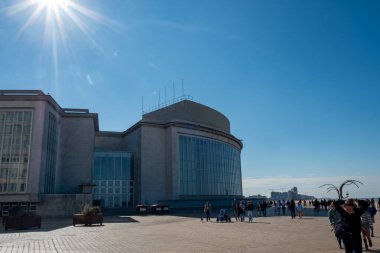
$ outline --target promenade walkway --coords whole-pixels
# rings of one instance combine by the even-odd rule
[[[124,252],[246,252],[264,253],[287,252],[295,253],[300,252],[329,252],[333,253],[344,252],[338,248],[327,218],[323,217],[305,217],[301,219],[297,218],[293,220],[287,216],[261,217],[255,218],[253,223],[244,222],[218,223],[213,218],[211,222],[201,222],[200,218],[169,215],[157,216],[150,215],[146,216],[109,216],[104,218],[104,226],[72,226],[72,220],[68,218],[60,219],[43,219],[42,229],[16,230],[4,231],[3,227],[0,233],[0,252]],[[380,252],[380,224],[375,222],[375,236],[373,240],[374,246],[372,252]]]

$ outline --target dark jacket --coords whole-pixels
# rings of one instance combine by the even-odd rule
[[[361,230],[361,215],[368,209],[369,205],[368,201],[358,200],[359,208],[355,207],[353,209],[353,213],[349,213],[345,211],[341,205],[343,205],[345,201],[341,200],[337,200],[339,201],[334,201],[334,206],[335,208],[341,216],[345,224],[345,230],[349,233],[356,234],[360,234]]]

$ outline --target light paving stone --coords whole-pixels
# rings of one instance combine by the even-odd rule
[[[254,252],[260,253],[287,252],[297,253],[306,252],[329,252],[333,253],[344,252],[338,249],[336,241],[326,217],[307,217],[292,220],[289,216],[265,217],[255,218],[253,223],[244,222],[218,223],[213,218],[211,222],[203,222],[198,218],[166,215],[164,216],[134,216],[124,217],[112,216],[104,218],[104,226],[71,226],[71,219],[43,219],[42,229],[16,230],[1,231],[0,236],[0,252],[54,252],[58,253],[81,252],[134,252],[138,253],[153,252]],[[372,252],[380,252],[380,237],[373,237],[374,248]],[[380,234],[380,226],[375,222],[375,235]],[[128,222],[132,219],[138,222]]]

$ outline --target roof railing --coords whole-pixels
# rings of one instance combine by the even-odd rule
[[[184,95],[168,100],[162,103],[158,103],[157,105],[150,108],[146,110],[142,110],[142,113],[143,115],[160,109],[164,108],[176,103],[180,102],[184,100],[188,100],[193,101],[193,96],[189,95]]]

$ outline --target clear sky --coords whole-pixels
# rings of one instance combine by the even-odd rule
[[[193,96],[194,100],[220,111],[230,119],[232,134],[243,141],[242,161],[243,191],[245,195],[258,194],[269,195],[270,189],[282,191],[297,185],[299,192],[320,197],[337,197],[317,187],[326,183],[338,185],[346,179],[357,179],[364,183],[358,189],[354,186],[346,187],[352,197],[380,197],[380,1],[286,0],[204,0],[164,0],[160,1],[100,0],[77,1],[61,0],[0,0],[0,89],[40,89],[49,94],[64,108],[86,108],[99,114],[100,129],[106,131],[124,131],[141,119],[142,102],[145,110],[165,100],[165,92],[167,100],[184,93]]]

